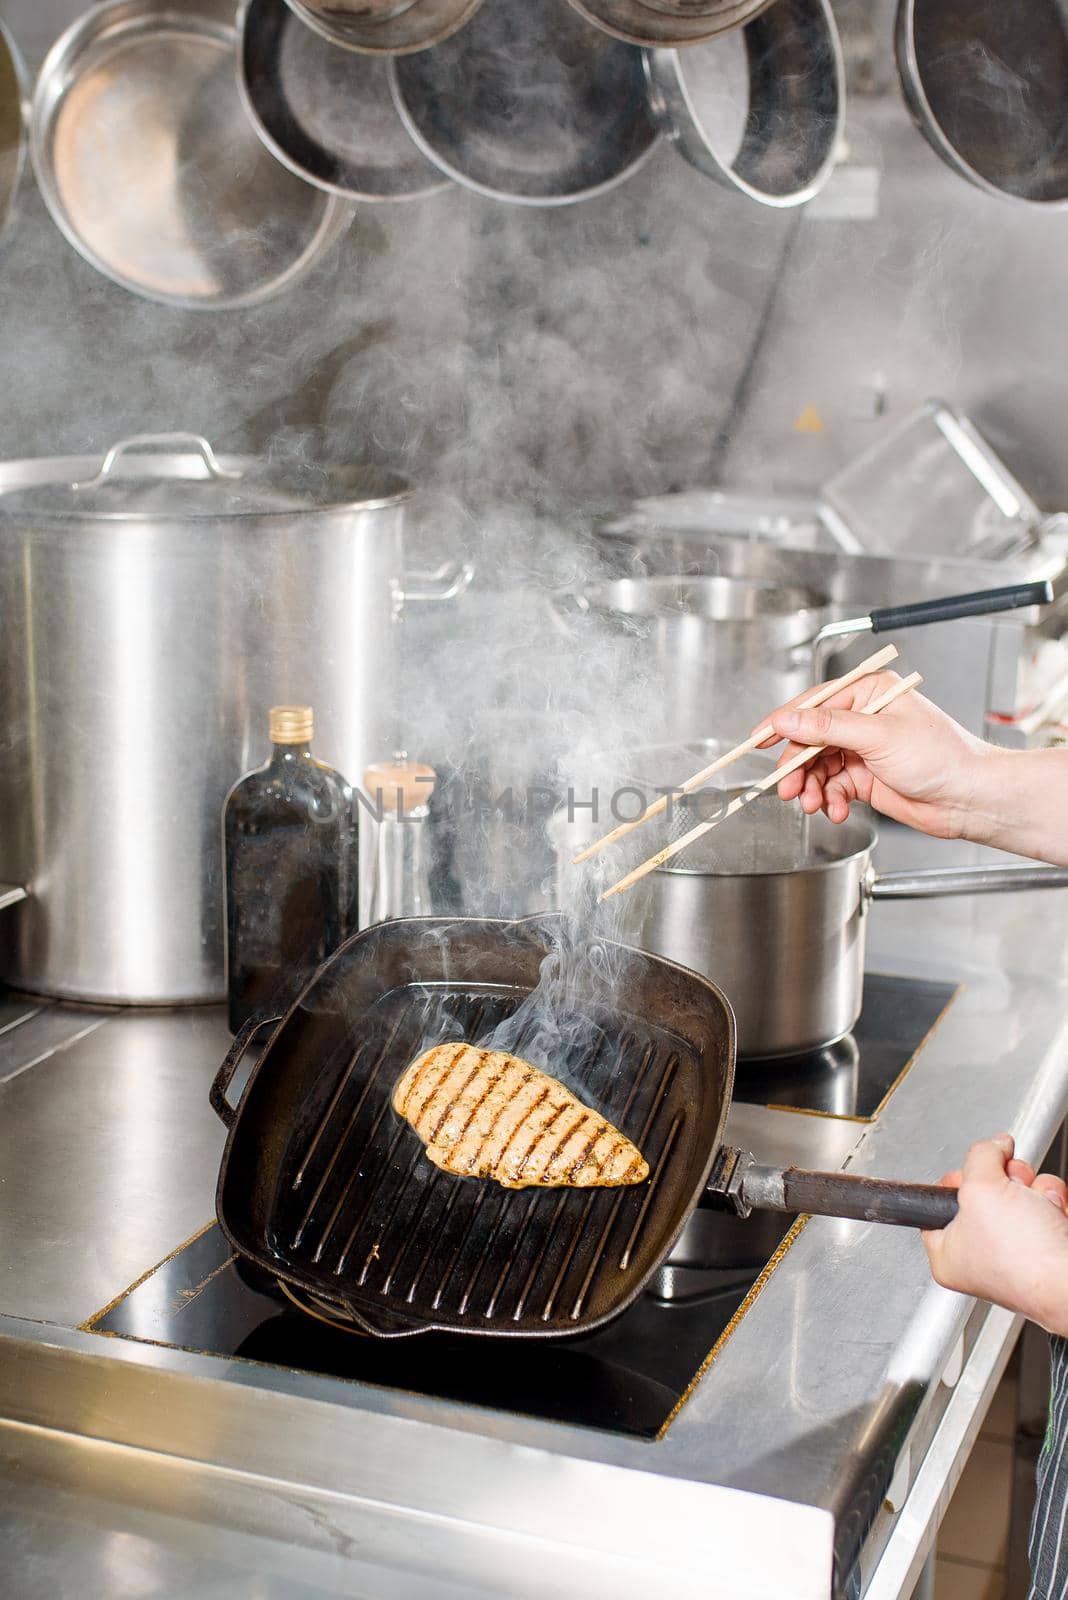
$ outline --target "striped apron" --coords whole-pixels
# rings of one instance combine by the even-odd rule
[[[1032,1582],[1029,1600],[1068,1600],[1068,1429],[1068,1339],[1054,1336],[1051,1340],[1051,1387],[1049,1422],[1037,1469],[1036,1504],[1029,1545]]]

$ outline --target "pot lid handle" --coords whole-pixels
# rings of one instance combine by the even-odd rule
[[[144,447],[169,448],[176,446],[193,447],[201,457],[210,478],[220,481],[236,481],[241,479],[242,472],[223,467],[210,444],[204,437],[189,432],[173,432],[131,436],[112,445],[103,456],[99,470],[93,477],[71,483],[71,489],[75,491],[99,486],[109,478],[116,464],[123,455]]]

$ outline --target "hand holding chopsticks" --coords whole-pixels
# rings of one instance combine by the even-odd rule
[[[697,789],[711,777],[743,757],[755,751],[766,741],[775,737],[775,729],[768,723],[759,728],[743,742],[731,749],[695,774],[679,787],[670,791],[651,804],[636,818],[622,823],[573,857],[573,864],[580,864],[604,848],[616,842],[666,809],[670,800]],[[865,676],[876,673],[898,657],[896,646],[888,645],[862,662],[846,674],[812,691],[797,704],[802,711],[815,709]]]
[[[735,814],[752,800],[776,786],[790,773],[807,764],[826,747],[821,745],[811,745],[752,785],[745,793],[733,799],[721,814],[696,826],[680,839],[668,845],[620,879],[599,897],[604,900],[624,891],[694,843],[727,818]],[[919,673],[914,673],[895,684],[860,710],[862,715],[875,715],[924,681]],[[760,742],[773,735],[774,730],[759,730]],[[840,680],[830,688],[832,694],[845,685],[845,680]]]

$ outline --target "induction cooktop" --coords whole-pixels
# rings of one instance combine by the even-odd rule
[[[386,1341],[355,1331],[323,1306],[299,1302],[275,1280],[238,1258],[213,1221],[84,1325],[94,1333],[297,1370],[651,1440],[662,1437],[696,1383],[788,1250],[804,1222],[765,1214],[758,1252],[736,1245],[748,1226],[729,1214],[700,1213],[714,1257],[696,1279],[700,1291],[682,1296],[662,1285],[679,1277],[666,1269],[630,1309],[607,1326],[571,1338],[527,1341],[435,1333]],[[836,1045],[791,1062],[738,1064],[734,1100],[861,1122],[875,1119],[956,997],[954,984],[870,974],[865,980],[863,1013],[854,1035]]]

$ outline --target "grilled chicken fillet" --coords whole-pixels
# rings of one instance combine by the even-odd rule
[[[393,1092],[392,1105],[423,1141],[428,1158],[440,1168],[458,1175],[493,1179],[505,1187],[605,1187],[642,1183],[648,1176],[648,1165],[637,1148],[612,1125],[576,1098],[562,1083],[515,1055],[451,1042],[426,1050],[404,1071]]]

